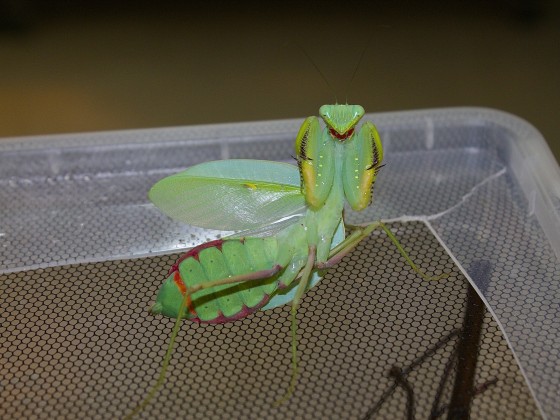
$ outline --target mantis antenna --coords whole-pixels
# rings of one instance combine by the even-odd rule
[[[348,92],[356,75],[365,55],[365,53],[369,46],[372,38],[372,36],[371,36],[367,43],[363,48],[350,80],[347,85],[345,92],[345,95],[346,103],[348,103]]]
[[[335,99],[335,103],[338,104],[338,102],[336,92],[324,74],[320,69],[315,62],[307,52],[300,44],[296,44],[308,60],[319,74],[323,80],[329,88],[333,94]]]
[[[348,83],[345,91],[346,103],[348,103],[347,96],[348,96],[348,92],[354,80],[358,70],[360,67],[366,52],[368,49],[370,45],[373,38],[373,34],[371,34],[364,47],[357,62],[350,80]],[[383,28],[390,28],[390,25],[379,25]]]

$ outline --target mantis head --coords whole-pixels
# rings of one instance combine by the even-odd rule
[[[325,105],[321,106],[319,113],[321,117],[326,124],[332,137],[342,142],[351,137],[354,132],[354,128],[358,122],[363,116],[365,111],[363,107],[359,105],[340,105]]]

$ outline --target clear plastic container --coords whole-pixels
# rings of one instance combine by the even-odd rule
[[[360,213],[347,211],[346,218],[349,223],[363,223],[380,219],[399,222],[418,221],[428,227],[479,293],[501,327],[543,415],[557,419],[560,412],[560,313],[560,171],[543,138],[531,125],[516,117],[499,111],[477,108],[457,108],[367,115],[363,119],[373,121],[378,126],[385,150],[385,164],[375,185],[373,206]],[[216,159],[243,158],[291,161],[293,142],[301,120],[279,121],[5,139],[0,140],[0,273],[9,274],[65,265],[141,257],[181,250],[228,233],[198,229],[172,221],[158,211],[147,199],[147,191],[159,179],[197,163]],[[479,270],[481,262],[488,268],[483,276]]]

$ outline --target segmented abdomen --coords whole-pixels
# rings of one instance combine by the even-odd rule
[[[201,283],[269,269],[275,266],[277,255],[277,244],[275,238],[248,238],[244,239],[232,239],[212,241],[194,248],[180,258],[170,272],[174,277],[174,281],[182,294],[189,288]],[[242,318],[258,310],[267,303],[271,295],[277,288],[277,275],[269,279],[219,286],[201,290],[191,295],[188,304],[187,318],[196,322],[207,323],[224,323]]]

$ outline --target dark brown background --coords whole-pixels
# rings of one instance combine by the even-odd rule
[[[133,7],[124,2],[0,0],[0,137],[67,132],[107,130],[300,117],[316,114],[320,104],[334,102],[333,89],[341,102],[361,103],[368,112],[454,106],[482,106],[503,109],[525,118],[541,131],[558,158],[560,154],[559,130],[560,78],[560,7],[552,1],[497,0],[490,2],[395,1],[313,2],[280,1],[263,3],[247,1],[235,2],[206,1],[200,4],[168,1],[136,1]],[[329,89],[297,45],[305,49],[334,87]],[[360,55],[366,46],[364,59],[350,88],[346,88]]]

